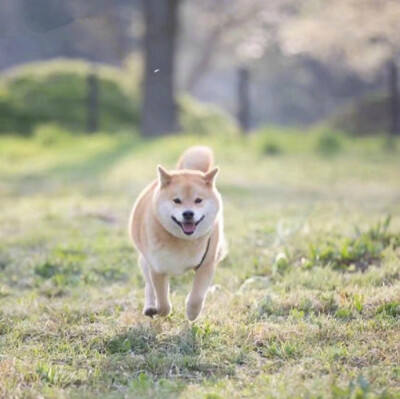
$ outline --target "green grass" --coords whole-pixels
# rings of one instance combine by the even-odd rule
[[[48,127],[30,139],[3,135],[0,142],[0,397],[179,398],[395,398],[400,396],[399,336],[400,322],[400,156],[395,148],[388,152],[383,138],[352,139],[319,132],[283,132],[272,129],[247,138],[219,135],[202,140],[194,136],[177,136],[144,143],[133,133],[80,136]],[[202,318],[192,325],[184,317],[184,300],[192,281],[191,273],[172,280],[173,313],[169,318],[149,320],[140,314],[143,306],[143,280],[127,232],[127,219],[136,195],[154,177],[157,163],[171,168],[184,148],[198,142],[213,146],[221,171],[218,183],[225,202],[226,233],[231,252],[218,269]]]

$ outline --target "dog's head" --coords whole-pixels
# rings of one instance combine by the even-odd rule
[[[215,186],[215,179],[218,173],[218,167],[206,173],[192,170],[187,170],[168,172],[160,166],[158,168],[158,183],[154,198],[154,208],[157,216],[164,228],[176,237],[187,239],[195,239],[205,235],[212,230],[215,220],[221,208],[221,198]]]

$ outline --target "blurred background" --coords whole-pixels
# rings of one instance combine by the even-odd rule
[[[125,129],[137,129],[146,137],[181,131],[203,132],[207,118],[212,120],[212,129],[228,125],[245,132],[269,125],[292,127],[322,127],[355,135],[380,134],[394,135],[400,132],[398,81],[398,61],[400,50],[400,3],[396,0],[312,0],[206,0],[199,2],[191,0],[67,0],[0,0],[0,132],[31,134],[39,124],[53,123],[77,131],[111,131]]]

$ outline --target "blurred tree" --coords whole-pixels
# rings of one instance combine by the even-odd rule
[[[400,134],[398,75],[397,71],[400,54],[400,0],[338,0],[334,1],[318,0],[311,2],[303,0],[301,5],[300,14],[284,27],[280,33],[282,45],[287,54],[307,53],[327,63],[341,64],[345,67],[365,76],[373,77],[385,67],[387,68],[388,83],[388,93],[390,100],[391,134]]]
[[[39,1],[21,0],[21,12],[28,28],[36,32],[47,31],[64,26],[73,22],[74,18],[69,4],[62,0],[43,0]]]
[[[251,69],[257,61],[262,58],[268,48],[276,44],[276,33],[279,26],[285,22],[287,15],[293,13],[295,9],[295,0],[205,0],[201,2],[187,2],[186,14],[183,21],[190,21],[190,24],[186,24],[187,32],[184,37],[191,35],[191,42],[187,43],[195,52],[184,87],[187,91],[194,91],[196,87],[211,65],[215,62],[224,59],[231,65],[235,63],[237,67],[236,107],[236,113],[243,131],[247,131],[251,126],[250,105]]]
[[[186,2],[189,7],[187,18],[192,22],[186,26],[190,30],[196,30],[193,36],[196,43],[196,55],[185,85],[185,89],[191,91],[196,85],[207,70],[214,59],[215,55],[220,51],[223,44],[226,45],[227,38],[232,36],[236,31],[246,29],[248,23],[254,23],[254,18],[261,9],[261,4],[260,0],[250,0],[246,2],[242,0],[234,0],[230,1],[222,0],[206,0],[201,2]],[[196,21],[192,20],[194,15],[196,15]],[[208,29],[203,29],[205,25]]]
[[[13,65],[33,60],[59,57],[84,58],[93,61],[120,64],[129,53],[140,48],[140,38],[138,33],[133,31],[133,26],[139,31],[141,27],[140,0],[9,0],[0,0],[0,69]]]
[[[179,0],[143,0],[146,29],[144,41],[145,59],[144,91],[143,95],[142,116],[141,128],[143,136],[155,136],[174,132],[178,130],[177,114],[177,108],[175,100],[174,75],[175,69],[175,60],[176,40],[178,28],[178,16]]]
[[[189,91],[193,90],[217,56],[229,54],[229,62],[235,61],[240,64],[249,62],[261,58],[265,51],[275,40],[275,32],[278,25],[284,22],[286,14],[293,9],[296,0],[206,0],[199,2],[187,2],[184,20],[191,23],[184,25],[187,29],[187,34],[191,36],[191,43],[187,44],[195,49],[195,56],[184,88]]]

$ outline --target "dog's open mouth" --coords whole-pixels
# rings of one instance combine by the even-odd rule
[[[180,222],[173,216],[172,215],[172,220],[181,227],[182,230],[185,235],[191,235],[195,232],[196,228],[203,219],[204,219],[205,215],[204,215],[196,222],[187,222],[189,221]]]

